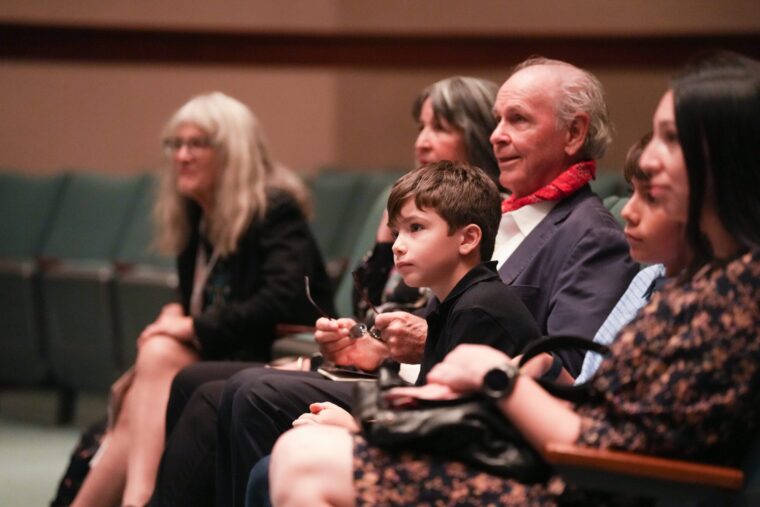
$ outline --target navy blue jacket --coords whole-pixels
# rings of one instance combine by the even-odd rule
[[[621,229],[599,198],[586,186],[571,196],[558,203],[525,239],[498,271],[502,281],[515,289],[536,320],[544,335],[576,335],[592,339],[639,269],[629,255],[629,247]],[[579,373],[584,353],[575,349],[558,353],[568,371],[575,376]]]

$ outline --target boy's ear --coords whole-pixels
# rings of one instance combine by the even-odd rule
[[[475,250],[479,248],[482,237],[482,232],[480,227],[475,224],[469,224],[461,229],[461,240],[459,250],[460,255],[467,256]]]

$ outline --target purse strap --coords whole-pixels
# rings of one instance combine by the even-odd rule
[[[552,353],[559,350],[568,349],[578,349],[595,352],[603,356],[608,354],[610,350],[607,346],[582,337],[571,335],[544,336],[528,344],[523,351],[519,366],[523,366],[530,359],[542,353]],[[570,385],[543,378],[539,378],[534,380],[553,396],[573,402],[579,402],[585,400],[588,396],[590,380],[583,383]]]
[[[593,341],[583,337],[572,335],[557,335],[555,336],[545,336],[531,342],[523,349],[520,365],[521,366],[530,359],[541,353],[550,353],[559,350],[572,348],[596,352],[602,355],[609,353],[609,348],[605,345]]]

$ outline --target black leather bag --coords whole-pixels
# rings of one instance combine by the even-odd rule
[[[355,415],[363,430],[363,434],[370,444],[393,450],[411,450],[425,452],[450,460],[460,461],[493,474],[518,480],[524,483],[541,482],[548,478],[551,470],[539,454],[504,416],[493,401],[479,394],[452,400],[418,400],[414,408],[408,409],[391,406],[383,396],[385,390],[405,384],[394,372],[382,370],[377,383],[357,383],[356,391]],[[570,347],[588,349],[605,354],[607,348],[582,338],[563,336],[539,339],[526,347],[521,364],[537,354]],[[556,396],[574,401],[581,400],[587,391],[587,385],[575,386],[561,385],[549,380],[538,380],[542,386]]]

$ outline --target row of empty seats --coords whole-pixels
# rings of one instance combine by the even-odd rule
[[[49,177],[34,177],[5,172],[0,175],[0,299],[0,377],[1,385],[50,385],[60,388],[64,394],[61,418],[69,418],[73,393],[82,390],[103,391],[135,358],[135,332],[155,317],[157,307],[176,298],[176,279],[172,260],[152,253],[148,247],[153,236],[150,215],[153,193],[152,178],[147,175],[127,177],[111,177],[95,174],[68,172]]]

